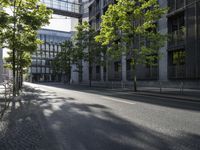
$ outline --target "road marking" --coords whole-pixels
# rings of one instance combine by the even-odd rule
[[[102,96],[103,99],[105,99],[117,102],[129,104],[134,105],[136,103],[126,101],[124,100],[117,99],[115,98]]]

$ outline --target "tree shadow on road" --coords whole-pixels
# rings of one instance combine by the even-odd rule
[[[3,134],[0,133],[0,150],[43,150],[148,150],[171,150],[176,149],[187,150],[191,149],[196,150],[200,149],[200,137],[198,134],[194,134],[181,132],[179,136],[170,136],[153,130],[122,118],[111,112],[109,107],[95,103],[91,104],[77,102],[73,97],[66,98],[54,95],[53,92],[51,97],[46,97],[46,95],[50,95],[48,92],[40,91],[32,89],[32,93],[29,92],[23,96],[22,100],[13,104],[11,111],[3,121],[8,121],[6,129]]]
[[[162,106],[172,108],[183,109],[185,110],[200,111],[200,103],[195,103],[195,104],[191,102],[191,103],[187,101],[178,100],[170,98],[163,98],[151,96],[148,96],[140,94],[136,94],[133,92],[128,91],[128,92],[120,90],[121,89],[115,90],[114,90],[106,88],[96,88],[92,87],[92,88],[84,86],[68,86],[60,84],[53,85],[49,84],[43,84],[46,86],[52,87],[60,89],[65,89],[70,90],[87,93],[92,94],[96,94],[100,96],[106,96],[124,99],[132,101],[135,101],[145,103]]]
[[[78,102],[73,98],[66,99],[68,98],[59,97],[54,95],[54,98],[45,98],[49,93],[42,91],[37,91],[37,93],[33,91],[34,94],[27,94],[20,103],[18,108],[14,105],[9,116],[8,115],[9,123],[8,128],[11,129],[15,125],[15,130],[7,130],[5,134],[9,143],[6,148],[1,142],[0,147],[6,149],[9,145],[22,148],[20,150],[28,148],[33,149],[57,150],[61,149],[68,150],[138,150],[143,149],[154,150],[183,149],[181,150],[199,149],[200,137],[198,134],[180,133],[181,136],[175,137],[169,136],[139,125],[138,123],[130,122],[110,112],[110,108],[106,106],[98,104],[83,104]],[[12,136],[9,134],[12,131]],[[2,139],[5,143],[5,138]]]

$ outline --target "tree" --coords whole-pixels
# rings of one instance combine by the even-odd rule
[[[18,54],[19,58],[16,61],[16,71],[18,75],[17,76],[18,79],[16,80],[17,82],[17,87],[16,85],[17,90],[16,90],[18,93],[20,89],[21,91],[23,80],[23,74],[27,73],[28,69],[29,65],[30,67],[31,61],[31,53],[29,52],[24,51],[19,54],[18,52]],[[10,57],[6,57],[5,60],[6,64],[4,66],[5,68],[12,69],[12,62],[13,58],[12,57],[11,52],[9,52],[7,53],[11,56]]]
[[[65,80],[68,76],[68,81],[70,84],[71,76],[71,65],[73,57],[73,43],[70,41],[66,41],[62,44],[61,45],[61,52],[59,52],[55,58],[52,63],[53,63],[53,69],[55,73],[60,73],[65,75]]]
[[[19,63],[17,65],[17,60],[23,58],[20,56],[23,56],[24,52],[30,53],[34,52],[37,48],[37,44],[41,44],[41,41],[37,39],[37,30],[38,30],[44,25],[48,24],[49,22],[50,16],[52,12],[51,10],[47,10],[46,6],[42,4],[39,4],[39,0],[12,0],[5,1],[7,0],[2,1],[4,2],[4,6],[1,14],[6,14],[2,16],[4,16],[6,21],[6,24],[2,27],[3,29],[1,32],[2,37],[3,41],[3,46],[1,47],[6,47],[10,49],[11,51],[10,55],[8,55],[12,58],[12,62],[13,80],[13,97],[17,96],[16,95],[16,89],[18,82],[18,77],[16,79],[16,70],[18,75],[18,68],[22,68]],[[11,13],[5,12],[5,8],[9,9]]]
[[[101,46],[101,44],[95,41],[95,37],[97,33],[95,31],[89,24],[89,23],[85,21],[86,22],[81,23],[80,22],[76,28],[77,30],[77,34],[76,34],[74,39],[75,43],[74,54],[74,61],[77,62],[80,60],[83,60],[88,62],[89,78],[89,84],[91,87],[92,73],[92,65],[95,64],[101,64],[102,58],[101,60],[102,54],[103,50],[104,52],[105,47]],[[78,62],[77,64],[79,64]]]
[[[134,84],[134,90],[137,91],[137,86],[136,82],[137,80],[136,73],[138,64],[143,64],[154,65],[154,63],[158,59],[160,55],[158,53],[159,48],[163,46],[165,40],[165,36],[161,34],[157,31],[157,25],[156,21],[160,19],[166,12],[166,8],[160,8],[159,4],[157,0],[117,0],[117,4],[110,5],[106,13],[102,17],[101,27],[100,34],[96,37],[96,41],[100,42],[104,45],[108,45],[108,52],[112,57],[120,56],[123,54],[129,55],[131,58],[131,65],[133,70]]]

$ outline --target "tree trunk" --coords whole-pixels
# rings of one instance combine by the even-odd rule
[[[15,51],[16,51],[14,47],[13,51],[12,56],[13,54],[13,65],[12,63],[13,67],[13,70],[12,68],[13,74],[13,97],[17,96],[16,95],[16,81],[15,70],[16,72],[15,65]]]
[[[70,86],[71,76],[71,63],[69,63],[69,71],[68,71],[69,73],[68,78],[69,84]]]
[[[17,56],[17,63],[16,67],[17,65],[16,70],[16,94],[19,95],[19,87],[20,89],[19,84],[20,86],[19,81],[20,83],[19,78],[19,54],[17,53],[16,52]]]
[[[19,80],[20,78],[19,83],[19,90],[23,89],[22,88],[23,80],[23,70],[21,66],[20,65],[20,69]]]
[[[92,84],[92,67],[90,62],[89,64],[89,85],[91,88]]]
[[[23,73],[21,69],[20,78],[20,91],[22,89],[23,81]]]
[[[13,73],[13,98],[16,97],[16,78],[15,74],[16,68],[15,67],[16,63],[15,60],[16,62],[15,57],[16,49],[14,46],[13,48],[12,54],[13,58],[13,63],[12,61],[13,65],[12,63],[13,67],[12,69]],[[13,15],[14,21],[13,36],[13,41],[14,39],[13,44],[14,45],[15,45],[15,41],[16,31],[16,17],[15,19],[16,15],[16,1],[14,1],[14,11]]]
[[[137,92],[137,82],[136,75],[134,75],[134,92]]]
[[[136,70],[136,66],[133,66],[133,78],[134,88],[134,92],[137,92],[137,83]]]

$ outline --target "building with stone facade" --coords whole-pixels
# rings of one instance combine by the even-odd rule
[[[196,0],[159,0],[160,6],[163,7],[169,7],[169,12],[162,18],[158,22],[158,31],[165,34],[169,34],[171,40],[167,41],[165,46],[160,49],[160,51],[163,55],[159,61],[157,67],[141,66],[143,65],[138,66],[137,72],[138,80],[143,81],[143,83],[153,83],[155,86],[157,82],[159,85],[161,81],[162,82],[170,85],[179,83],[179,81],[184,82],[186,86],[196,88],[200,88],[200,22],[200,1]],[[128,56],[122,56],[121,60],[116,61],[110,60],[108,64],[104,67],[99,65],[93,65],[92,80],[100,83],[105,82],[117,82],[132,83],[132,71],[130,65],[130,61]],[[114,0],[90,0],[89,11],[89,22],[92,27],[98,32],[100,29],[101,16],[104,14],[107,9],[109,4],[114,3]],[[84,77],[82,82],[88,82],[88,69],[83,70]],[[178,63],[175,56],[175,55],[180,57]]]

